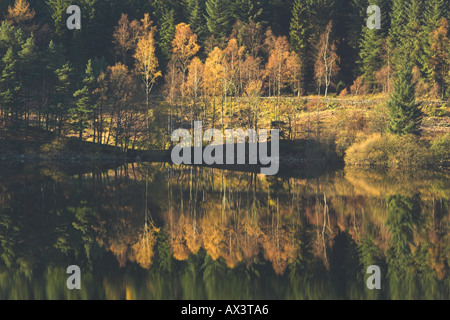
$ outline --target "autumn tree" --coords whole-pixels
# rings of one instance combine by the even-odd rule
[[[15,0],[14,6],[13,7],[9,6],[8,9],[7,19],[20,26],[25,23],[30,21],[34,19],[36,12],[32,9],[30,9],[30,4],[25,0]]]
[[[249,82],[245,88],[245,95],[247,99],[249,113],[250,115],[249,123],[256,131],[258,128],[259,106],[259,99],[261,94],[262,86],[262,80],[254,80]]]
[[[201,93],[200,91],[203,83],[204,65],[198,57],[195,57],[191,62],[188,67],[188,75],[186,84],[188,94],[191,98],[192,103],[191,114],[191,122],[195,121],[194,120],[194,114],[197,110],[197,106]],[[193,128],[193,122],[192,125]]]
[[[200,47],[197,43],[197,37],[190,28],[190,26],[184,23],[176,25],[175,37],[172,43],[172,48],[173,58],[181,70],[182,76],[182,95],[184,98],[185,92],[185,85],[187,73],[188,66],[191,59],[196,55],[200,48]]]
[[[122,61],[125,66],[127,63],[127,56],[131,50],[135,48],[141,29],[139,22],[136,19],[130,22],[127,14],[122,14],[117,26],[114,28],[113,41],[116,47],[117,53],[122,57]]]
[[[286,37],[285,36],[275,37],[273,41],[271,38],[267,38],[266,42],[270,48],[269,54],[270,53],[268,62],[266,66],[265,76],[268,80],[269,86],[269,93],[270,91],[271,84],[273,84],[273,90],[276,94],[277,98],[277,112],[279,112],[279,102],[282,90],[286,87],[288,80],[290,77],[289,73],[290,69],[287,69],[288,64],[287,63],[291,55],[290,51],[290,47]]]
[[[112,133],[114,138],[114,144],[116,148],[120,147],[122,151],[126,151],[130,147],[131,139],[137,135],[136,129],[139,124],[139,114],[145,113],[148,118],[148,108],[142,112],[137,108],[134,97],[136,88],[134,79],[129,72],[127,67],[120,63],[113,66],[108,67],[104,74],[99,79],[103,82],[98,86],[105,87],[104,92],[106,101],[103,103],[110,119],[106,144],[109,144]]]
[[[446,19],[442,17],[438,28],[432,32],[430,36],[431,40],[431,45],[429,50],[430,56],[429,64],[430,68],[429,72],[429,76],[436,84],[440,92],[441,99],[445,99],[446,95],[447,89],[450,84],[450,48],[448,34],[448,23]]]
[[[286,68],[287,72],[286,73],[288,77],[288,82],[294,94],[300,96],[303,91],[303,86],[302,88],[303,83],[302,81],[303,77],[302,70],[302,61],[299,55],[295,51],[291,51],[286,61]]]
[[[339,65],[340,59],[337,54],[337,47],[335,41],[331,40],[332,30],[332,22],[330,21],[327,26],[325,32],[321,34],[319,42],[317,47],[318,49],[318,54],[317,59],[315,65],[315,77],[318,83],[319,89],[319,95],[320,93],[320,87],[325,84],[325,97],[327,97],[329,87],[334,77],[336,77],[339,71]]]
[[[134,57],[136,62],[136,72],[143,82],[146,101],[146,114],[147,132],[149,128],[149,97],[156,80],[162,75],[158,68],[158,60],[155,51],[155,37],[156,27],[152,25],[148,14],[145,14],[144,18],[142,21],[142,34],[138,40],[136,50]]]
[[[235,23],[232,32],[229,39],[235,38],[238,42],[238,46],[245,48],[245,53],[251,54],[254,58],[258,57],[263,48],[264,36],[263,27],[262,23],[251,20],[248,22],[243,22],[239,20]]]
[[[215,47],[213,51],[209,54],[207,60],[206,58],[204,73],[204,80],[203,85],[210,98],[211,96],[213,101],[212,118],[212,127],[214,128],[215,123],[216,109],[216,98],[222,94],[222,80],[225,74],[225,69],[223,63],[224,55],[223,57],[223,52],[219,47]]]
[[[223,105],[227,108],[229,93],[231,96],[236,95],[239,89],[239,82],[241,67],[244,55],[245,48],[243,46],[239,46],[238,42],[235,38],[231,38],[228,42],[227,47],[223,50],[224,56],[224,60],[225,74],[223,80]],[[232,109],[230,115],[232,121],[234,111],[233,104],[232,100]]]

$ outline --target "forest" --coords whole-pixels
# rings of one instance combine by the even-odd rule
[[[442,299],[449,299],[450,252],[449,247],[450,81],[449,0],[6,0],[0,0],[0,299]],[[176,166],[165,158],[174,144],[170,137],[175,129],[193,130],[195,121],[201,121],[204,130],[214,128],[224,133],[228,129],[280,130],[280,172],[274,176],[260,175],[254,167]],[[66,267],[75,263],[83,269],[83,291],[66,290]],[[383,273],[382,290],[372,291],[366,288],[367,266],[378,265]],[[81,9],[80,29],[68,28],[68,8],[75,5]],[[380,28],[368,28],[369,6],[380,7]]]
[[[0,2],[0,12],[3,18],[0,28],[0,119],[5,132],[32,126],[62,137],[72,137],[102,145],[110,145],[121,151],[133,149],[166,149],[171,146],[170,135],[177,128],[192,128],[194,120],[201,120],[207,127],[221,129],[240,127],[280,129],[283,138],[288,140],[307,139],[324,140],[342,156],[353,146],[358,152],[375,140],[395,149],[394,145],[409,143],[425,152],[423,163],[447,164],[449,95],[449,55],[448,0],[378,0],[374,1],[312,0],[285,1],[281,0],[237,0],[132,1],[84,0],[76,3],[81,8],[81,29],[70,30],[65,23],[70,16],[66,11],[72,2],[64,0],[30,1],[23,0],[7,1]],[[371,29],[366,26],[368,5],[377,5],[381,12],[381,29]],[[381,159],[354,159],[350,149],[348,163],[380,164]],[[383,133],[393,134],[395,138],[389,140]],[[354,119],[346,124],[345,118]]]

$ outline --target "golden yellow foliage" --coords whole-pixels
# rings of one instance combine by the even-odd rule
[[[183,71],[185,70],[190,59],[199,51],[200,47],[197,43],[197,36],[191,30],[189,24],[181,23],[176,26],[175,35],[174,39],[172,43],[172,51],[175,58],[181,63]]]
[[[35,12],[34,10],[30,10],[30,4],[25,0],[16,0],[13,7],[9,6],[8,7],[8,16],[7,18],[11,20],[15,23],[20,24],[27,21],[32,20],[35,16]]]
[[[158,231],[159,233],[159,228],[157,228],[152,224],[146,226],[142,236],[138,242],[132,246],[133,254],[133,260],[137,262],[140,266],[146,269],[150,268],[154,254],[154,247],[156,243],[157,237]]]
[[[143,34],[139,37],[134,57],[136,61],[136,72],[140,75],[143,82],[145,86],[146,91],[147,101],[148,103],[148,97],[154,84],[158,78],[162,76],[162,72],[158,70],[159,63],[155,51],[155,40],[154,36],[156,31],[156,27],[152,26],[152,23],[149,19],[149,17],[147,13],[142,21],[143,25]]]

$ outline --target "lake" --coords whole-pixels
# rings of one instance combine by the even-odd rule
[[[257,172],[241,172],[201,167],[175,166],[164,163],[132,163],[106,167],[71,163],[53,164],[3,164],[0,171],[0,299],[282,299],[450,299],[449,205],[450,189],[449,174],[428,172],[412,174],[346,170],[284,172],[282,176],[261,176]],[[81,290],[69,290],[66,285],[69,265],[79,265],[81,273]],[[380,266],[381,290],[370,290],[367,286],[367,268],[372,265]]]

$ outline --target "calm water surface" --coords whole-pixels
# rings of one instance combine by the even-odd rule
[[[20,165],[0,168],[0,299],[450,299],[449,204],[450,190],[449,175],[428,173],[409,175],[340,170],[332,173],[314,174],[310,172],[281,177],[266,177],[251,172],[241,173],[216,169],[139,163],[104,169],[81,169],[67,165]],[[82,290],[68,290],[66,269],[70,264],[81,267]],[[366,288],[367,268],[370,264],[381,267],[381,290],[370,290]]]

